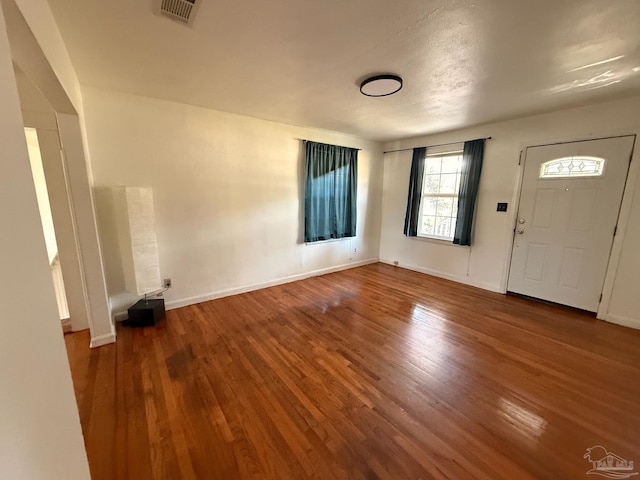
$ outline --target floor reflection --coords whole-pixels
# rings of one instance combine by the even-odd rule
[[[502,417],[513,429],[523,441],[531,446],[535,445],[538,439],[545,432],[547,425],[547,421],[543,418],[521,404],[517,403],[511,399],[501,397],[498,402],[499,413]]]
[[[410,360],[417,366],[432,374],[438,371],[440,366],[447,355],[450,344],[444,340],[448,329],[447,321],[443,312],[421,303],[415,303],[412,308],[405,333],[407,337],[403,337],[407,342],[406,352]]]

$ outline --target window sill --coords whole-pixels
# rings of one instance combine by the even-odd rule
[[[304,244],[309,246],[328,243],[339,242],[350,240],[356,238],[355,236],[351,237],[333,238],[332,239],[320,240],[312,242],[303,242]]]
[[[420,236],[417,236],[413,237],[408,237],[411,239],[416,239],[418,240],[441,245],[445,246],[456,247],[460,247],[460,245],[453,244],[453,242],[454,241],[445,239],[430,237]]]

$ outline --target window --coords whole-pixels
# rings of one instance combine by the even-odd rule
[[[418,236],[449,240],[453,240],[458,209],[458,198],[460,186],[460,180],[462,165],[462,151],[450,154],[426,157],[422,187],[422,196],[419,215]]]
[[[595,177],[602,176],[604,172],[605,159],[597,157],[581,156],[576,156],[572,157],[564,157],[551,160],[541,164],[540,169],[539,178],[556,178],[579,177]]]
[[[464,142],[462,152],[433,152],[427,157],[427,147],[414,147],[413,152],[409,180],[406,212],[403,232],[406,237],[431,237],[451,241],[455,245],[470,246],[472,241],[475,206],[479,188],[483,160],[485,139],[477,139]]]

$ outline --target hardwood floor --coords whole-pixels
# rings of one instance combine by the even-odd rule
[[[118,343],[89,351],[87,332],[65,336],[93,479],[381,479],[582,479],[593,466],[583,457],[588,447],[600,445],[640,467],[640,332],[609,324],[572,310],[496,294],[381,264],[376,264],[170,311],[166,320],[155,327],[140,329],[118,327]]]

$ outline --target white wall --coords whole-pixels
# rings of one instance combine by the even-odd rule
[[[114,311],[124,310],[136,299],[125,294],[106,187],[118,186],[147,186],[153,189],[161,270],[164,278],[172,277],[173,287],[166,295],[168,307],[182,305],[343,267],[354,266],[360,262],[377,260],[379,249],[381,187],[381,144],[335,133],[286,125],[169,102],[89,88],[83,90],[87,130],[98,202],[98,214],[109,289]],[[301,242],[302,202],[302,143],[300,138],[360,148],[358,164],[358,218],[356,238],[310,245]]]
[[[2,10],[0,10],[0,143],[3,147],[0,151],[0,223],[4,228],[0,238],[0,264],[2,268],[0,279],[0,326],[2,333],[0,337],[0,478],[16,480],[47,480],[90,479],[89,471],[53,287],[26,145],[20,108]]]
[[[380,259],[389,263],[396,261],[402,266],[495,291],[505,291],[521,167],[518,163],[520,151],[529,145],[607,136],[640,133],[640,97],[638,97],[482,126],[429,136],[403,140],[385,145],[385,150],[443,143],[492,136],[486,145],[476,216],[474,244],[471,248],[455,246],[447,243],[406,237],[402,234],[406,203],[408,182],[412,151],[385,155]],[[622,251],[606,319],[640,328],[640,298],[636,289],[640,268],[640,195],[636,192],[635,196],[626,195],[622,213],[622,218],[629,218],[628,229],[619,231],[618,244]],[[634,161],[631,166],[627,190],[632,192],[639,173],[640,153],[636,147]],[[496,212],[496,202],[509,202],[509,211],[505,213]]]

